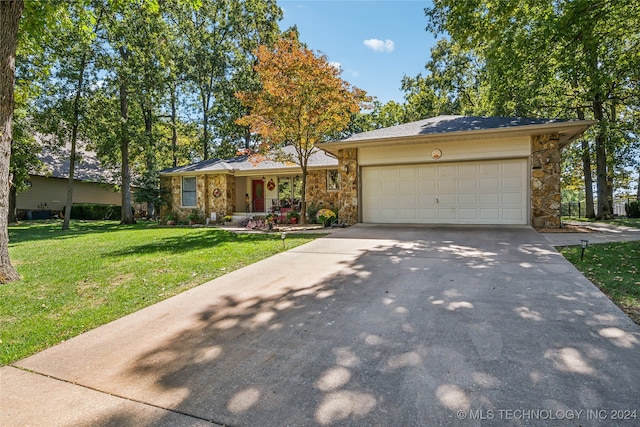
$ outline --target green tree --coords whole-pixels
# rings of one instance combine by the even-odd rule
[[[91,3],[76,1],[68,3],[63,3],[57,15],[58,24],[51,42],[45,52],[53,66],[52,76],[43,85],[43,92],[39,98],[40,114],[34,115],[35,125],[47,135],[55,138],[60,145],[68,145],[70,149],[69,166],[65,214],[62,229],[69,229],[77,156],[77,145],[82,131],[88,93],[87,87],[96,82],[94,67],[97,54],[96,36],[102,25],[104,7],[98,2]]]
[[[234,121],[245,111],[233,95],[236,91],[252,90],[257,86],[252,68],[255,61],[252,52],[259,45],[272,43],[280,33],[276,22],[282,18],[282,12],[274,0],[203,0],[200,8],[196,11],[182,5],[175,7],[172,12],[180,34],[180,43],[185,52],[184,73],[185,79],[195,90],[198,97],[196,109],[201,117],[200,124],[202,131],[200,157],[207,160],[212,154],[225,154],[233,150],[241,139],[248,145],[251,137],[245,128],[240,127]],[[222,151],[214,149],[214,139],[223,144]]]
[[[611,217],[610,194],[610,167],[615,165],[609,162],[615,146],[611,123],[619,120],[620,106],[628,106],[630,91],[640,63],[638,51],[640,16],[640,4],[634,0],[609,1],[605,0],[540,1],[530,0],[515,2],[504,0],[493,1],[473,0],[462,2],[451,0],[437,0],[425,11],[429,21],[428,29],[434,32],[446,32],[461,50],[470,52],[483,63],[482,76],[486,83],[486,99],[489,113],[500,115],[543,115],[576,118],[581,110],[584,115],[597,121],[594,143],[597,177],[598,218]]]
[[[363,91],[351,85],[339,77],[341,71],[330,64],[325,55],[317,55],[312,51],[302,46],[293,34],[279,39],[274,48],[260,46],[256,53],[258,60],[255,69],[261,81],[261,91],[242,92],[235,95],[251,110],[249,114],[237,120],[240,125],[250,126],[251,130],[262,137],[263,142],[262,151],[267,152],[281,146],[291,144],[295,147],[296,155],[292,160],[302,168],[301,208],[302,212],[302,223],[305,223],[307,166],[309,158],[315,149],[315,144],[340,131],[347,126],[352,117],[368,99]]]

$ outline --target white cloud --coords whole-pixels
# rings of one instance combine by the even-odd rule
[[[342,64],[339,62],[329,62],[329,65],[333,67],[339,71],[342,71]]]
[[[375,51],[382,52],[392,52],[394,49],[394,42],[388,39],[383,41],[375,38],[371,39],[364,40],[364,45]]]

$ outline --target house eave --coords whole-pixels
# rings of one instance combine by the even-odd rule
[[[159,175],[163,177],[198,176],[203,175],[217,175],[222,174],[231,175],[237,177],[261,177],[265,175],[282,175],[301,174],[302,170],[298,165],[289,167],[251,170],[214,170],[192,171],[168,172],[161,172]],[[336,169],[339,165],[332,165],[310,166],[306,167],[308,171],[318,170]]]
[[[560,137],[559,143],[562,148],[583,134],[585,130],[596,122],[592,121],[570,121],[520,126],[516,127],[461,131],[442,133],[383,138],[348,141],[337,141],[320,143],[316,146],[332,154],[337,154],[340,149],[351,148],[361,148],[419,144],[424,143],[443,143],[463,140],[467,141],[524,136],[532,136],[553,133],[558,133]]]

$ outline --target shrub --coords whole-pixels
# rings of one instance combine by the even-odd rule
[[[321,208],[315,205],[316,204],[312,204],[307,207],[307,214],[309,219],[313,221],[316,221],[317,219],[317,213]]]
[[[336,214],[330,209],[328,209],[324,208],[326,209],[322,209],[317,212],[317,218],[319,222],[325,225],[328,225],[336,218]]]
[[[187,221],[195,223],[202,223],[202,217],[200,211],[197,209],[193,209],[187,216]]]
[[[115,205],[93,204],[74,204],[71,208],[71,219],[88,220],[96,220],[117,219],[121,212],[121,207]]]
[[[630,202],[625,205],[625,210],[628,218],[640,218],[640,201],[632,201],[634,202]]]

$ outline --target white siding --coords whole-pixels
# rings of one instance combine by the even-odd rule
[[[66,203],[68,181],[64,179],[33,176],[29,178],[33,186],[26,191],[18,192],[16,204],[16,208],[20,210],[37,210],[42,209],[42,205],[46,203],[48,210],[61,211]],[[76,181],[74,185],[73,204],[88,203],[121,205],[121,193],[113,190],[113,185],[82,182]]]
[[[443,162],[525,157],[530,156],[530,140],[528,136],[486,140],[488,139],[480,139],[461,142],[452,141],[448,142],[419,144],[399,145],[388,147],[358,147],[358,162],[360,166],[400,164]],[[436,147],[442,151],[442,157],[438,160],[432,159],[431,154]]]

